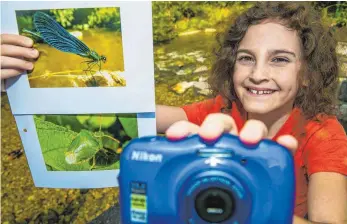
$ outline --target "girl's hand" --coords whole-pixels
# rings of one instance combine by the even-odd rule
[[[32,70],[35,65],[31,62],[27,59],[35,59],[39,56],[39,52],[36,49],[32,48],[33,44],[33,40],[27,37],[19,35],[11,34],[1,34],[1,80],[6,79],[10,77],[16,76],[22,73],[27,70]]]
[[[217,113],[208,115],[200,127],[194,124],[187,121],[181,121],[177,122],[170,126],[166,132],[166,136],[170,139],[180,139],[192,134],[197,134],[205,140],[208,141],[212,141],[217,138],[222,134],[226,132],[230,133],[234,135],[238,135],[241,141],[247,144],[256,144],[264,138],[267,138],[268,132],[267,128],[263,122],[256,120],[248,120],[245,124],[242,130],[238,130],[234,119],[230,116],[221,113]],[[279,137],[276,141],[280,144],[289,149],[293,155],[298,146],[298,142],[293,136],[289,135],[284,135]]]

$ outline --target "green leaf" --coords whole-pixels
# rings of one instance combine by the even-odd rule
[[[126,133],[129,137],[134,138],[138,137],[138,131],[137,118],[136,114],[132,115],[121,115],[118,117],[120,122],[122,125]]]
[[[120,165],[120,161],[118,161],[113,164],[109,166],[101,167],[97,167],[94,169],[92,170],[112,170],[119,169]]]
[[[43,153],[57,148],[68,148],[73,139],[79,134],[66,128],[55,124],[51,122],[45,121],[35,116],[34,115],[34,120],[41,148]]]
[[[111,150],[102,149],[96,154],[95,159],[95,166],[93,170],[105,170],[116,169],[115,162],[116,164],[119,160],[119,155],[115,152]],[[89,164],[92,166],[93,164],[93,160],[90,160]]]
[[[122,147],[123,149],[128,145],[130,141],[127,141],[123,143]]]
[[[47,121],[48,121],[60,126],[65,127],[73,131],[78,132],[85,127],[80,123],[77,118],[76,115],[46,115],[44,120]]]
[[[95,169],[92,170],[112,170],[119,169],[120,167],[120,162],[119,160],[117,161],[111,165],[109,166],[96,166]]]
[[[117,118],[115,115],[93,115],[87,120],[88,124],[91,128],[98,129],[99,129],[101,125],[101,128],[108,128],[113,125]]]
[[[65,154],[73,139],[79,134],[64,127],[62,127],[51,122],[45,121],[35,116],[34,115],[34,120],[36,127],[39,140],[44,159],[46,165],[52,168],[52,170],[69,171],[86,170],[90,170],[90,165],[86,162],[81,164],[73,165],[67,163],[65,159]]]
[[[104,148],[109,149],[115,152],[116,152],[117,148],[118,149],[120,142],[112,139],[113,138],[107,137],[105,134],[102,138],[102,143]]]
[[[54,171],[54,169],[50,166],[46,164],[46,167],[47,171]]]
[[[90,115],[77,115],[76,117],[78,121],[82,124],[85,124],[86,123],[89,118],[90,120]]]

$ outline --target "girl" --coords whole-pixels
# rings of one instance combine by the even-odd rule
[[[205,101],[181,107],[157,106],[157,132],[166,132],[167,138],[182,138],[190,134],[197,133],[208,141],[218,138],[223,132],[229,132],[240,136],[241,140],[249,144],[255,144],[263,138],[270,138],[292,150],[295,163],[296,185],[296,197],[294,223],[311,223],[301,218],[305,217],[315,223],[347,223],[347,139],[346,134],[334,115],[334,102],[338,68],[335,50],[336,44],[329,33],[321,26],[319,14],[307,5],[297,2],[293,3],[279,2],[260,2],[236,19],[235,23],[226,32],[217,55],[210,79],[210,85],[215,97]],[[20,74],[23,70],[32,69],[32,64],[18,57],[35,58],[39,55],[31,48],[32,42],[25,37],[14,35],[3,35],[1,63],[2,78]]]
[[[240,139],[248,144],[255,144],[263,138],[270,138],[292,150],[295,163],[296,185],[296,198],[294,223],[306,223],[303,217],[317,223],[347,223],[347,141],[346,134],[334,115],[334,102],[338,71],[335,49],[336,45],[329,32],[322,27],[318,13],[304,3],[260,2],[239,17],[227,31],[217,53],[210,80],[210,86],[216,97],[212,99],[179,108],[162,106],[157,106],[157,125],[160,132],[166,131],[167,137],[177,139],[196,133],[208,141],[218,138],[224,132],[239,133]]]

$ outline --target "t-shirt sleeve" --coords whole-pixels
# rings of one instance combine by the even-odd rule
[[[216,113],[220,112],[223,104],[223,101],[220,95],[215,98],[206,100],[183,106],[182,109],[184,110],[189,121],[195,124],[200,125],[201,125],[204,120],[208,114],[212,113]]]
[[[329,119],[323,126],[312,135],[307,144],[304,151],[304,162],[307,168],[308,175],[318,172],[335,172],[340,174],[347,175],[347,138],[344,130],[342,126],[336,119]]]

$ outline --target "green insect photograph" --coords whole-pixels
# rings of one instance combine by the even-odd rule
[[[16,11],[16,16],[19,34],[24,35],[33,39],[35,48],[39,51],[40,55],[38,59],[34,62],[34,69],[27,72],[30,88],[80,87],[122,87],[126,86],[126,81],[122,74],[124,66],[121,25],[120,11],[120,7],[109,7],[107,8],[82,8],[60,9],[34,10],[22,10]]]
[[[82,115],[35,115],[34,120],[39,141],[47,171],[81,171],[110,170],[119,169],[119,161],[122,150],[131,139],[138,137],[137,114],[84,114]]]

